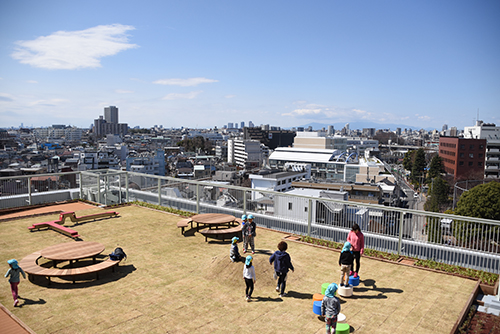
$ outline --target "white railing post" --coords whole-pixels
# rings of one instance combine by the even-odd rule
[[[196,183],[196,214],[199,214],[199,204],[200,200],[199,195],[199,183]]]
[[[129,174],[127,171],[125,175],[126,191],[126,201],[128,204],[129,200]]]
[[[79,172],[79,198],[82,199],[83,199],[83,177],[81,172]]]
[[[246,191],[243,191],[243,214],[247,215],[246,214],[247,210],[246,209]]]
[[[100,174],[97,174],[97,201],[99,204],[103,204],[101,202],[100,185]]]
[[[161,180],[162,179],[158,178],[158,205],[162,206],[161,205]]]
[[[308,202],[308,221],[307,234],[310,238],[311,235],[311,231],[312,217],[312,199],[309,199]]]
[[[31,183],[31,177],[29,177],[28,180],[28,197],[29,197],[28,201],[29,205],[32,205],[32,200]]]
[[[404,225],[404,212],[400,212],[399,232],[398,251],[398,256],[401,256],[402,246],[403,227]]]

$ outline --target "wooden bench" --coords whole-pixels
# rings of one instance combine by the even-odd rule
[[[59,224],[59,221],[48,221],[50,222],[37,223],[27,228],[31,231],[38,230],[45,227],[66,235],[70,237],[75,239],[80,237],[80,236],[77,231],[74,230]]]
[[[241,225],[236,226],[228,228],[213,229],[207,228],[200,231],[201,234],[205,236],[205,241],[207,241],[207,238],[220,239],[224,241],[226,239],[231,239],[236,236],[236,237],[240,238],[241,241],[242,237],[242,234]]]
[[[96,279],[99,279],[99,272],[112,267],[114,273],[114,267],[119,264],[119,260],[115,261],[108,258],[104,261],[84,267],[66,269],[50,268],[45,268],[38,265],[38,260],[42,257],[40,250],[27,256],[20,261],[19,265],[28,275],[30,281],[33,281],[34,276],[46,276],[50,283],[50,277],[73,277],[73,283],[75,283],[75,276],[96,273]]]
[[[104,212],[88,215],[86,215],[78,217],[76,216],[75,212],[61,212],[60,214],[59,221],[62,226],[64,224],[66,219],[70,219],[73,223],[77,223],[90,220],[94,220],[102,218],[109,218],[117,216],[119,213],[115,211],[106,211],[108,212]]]
[[[186,227],[188,227],[190,223],[192,227],[193,222],[190,218],[186,218],[184,219],[183,219],[178,222],[177,223],[177,227],[180,228],[181,228],[181,233],[183,236]]]

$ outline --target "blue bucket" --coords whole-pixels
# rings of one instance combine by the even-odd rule
[[[313,312],[318,315],[321,315],[321,311],[322,301],[314,301],[313,306]]]

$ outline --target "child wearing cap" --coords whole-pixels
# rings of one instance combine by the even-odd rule
[[[18,300],[19,296],[18,291],[18,286],[20,282],[20,275],[21,273],[25,279],[26,277],[25,273],[21,267],[19,267],[17,260],[13,259],[7,261],[10,267],[10,268],[5,275],[5,277],[9,277],[10,275],[9,281],[11,286],[11,290],[14,300],[14,307],[18,306],[19,301]]]
[[[336,329],[337,321],[337,317],[339,313],[341,308],[339,300],[335,297],[335,293],[338,288],[337,283],[332,283],[326,288],[325,295],[322,302],[321,309],[321,315],[325,318],[326,330],[326,334],[335,333]]]
[[[343,287],[345,281],[345,287],[349,287],[349,276],[352,266],[353,266],[354,256],[351,250],[353,248],[352,247],[349,241],[345,242],[339,258],[339,266],[341,266],[340,271],[341,271],[340,286]]]
[[[238,247],[237,244],[239,240],[239,238],[237,237],[233,237],[230,251],[230,258],[232,262],[237,262],[241,261],[241,256],[239,253]]]
[[[243,242],[243,253],[247,253],[248,248],[249,243],[252,250],[252,254],[255,254],[255,247],[254,238],[256,235],[256,224],[255,224],[253,215],[248,215],[246,224],[242,226]]]
[[[247,303],[248,302],[249,302],[251,298],[254,288],[254,284],[256,280],[255,268],[252,264],[253,259],[251,255],[247,256],[245,261],[245,265],[243,269],[243,277],[245,281],[246,285],[246,291],[245,289]]]

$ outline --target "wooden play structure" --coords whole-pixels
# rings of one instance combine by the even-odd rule
[[[70,228],[63,226],[66,220],[66,219],[70,219],[73,223],[77,223],[104,218],[116,217],[119,213],[115,211],[108,211],[105,212],[77,217],[74,212],[61,212],[59,216],[59,220],[45,222],[34,224],[27,228],[31,231],[38,230],[42,228],[48,228],[68,236],[75,239],[81,237],[78,234],[78,232]]]

